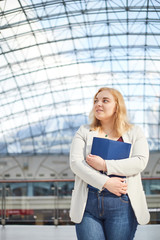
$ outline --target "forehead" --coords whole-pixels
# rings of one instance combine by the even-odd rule
[[[104,91],[99,92],[96,97],[96,98],[100,99],[101,98],[108,98],[112,100],[114,100],[114,98],[112,94],[107,90],[102,90]]]

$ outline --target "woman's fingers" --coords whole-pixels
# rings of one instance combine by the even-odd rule
[[[94,155],[89,154],[86,158],[86,162],[92,167],[95,169],[100,171],[103,170],[104,165],[104,161],[101,157]]]
[[[104,186],[106,188],[111,192],[116,195],[119,196],[123,195],[121,194],[126,194],[127,192],[127,185],[126,180],[121,178],[115,177],[108,179]]]

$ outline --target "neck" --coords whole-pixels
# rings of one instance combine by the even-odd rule
[[[101,122],[101,126],[100,131],[101,131],[103,136],[108,137],[113,137],[115,135],[114,122],[112,118],[112,121],[109,121]]]
[[[107,122],[101,122],[101,129],[105,132],[110,132],[114,127],[114,121],[109,121]]]

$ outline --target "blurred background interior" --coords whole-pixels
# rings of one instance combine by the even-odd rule
[[[125,99],[129,118],[132,123],[141,126],[146,135],[150,150],[150,158],[148,166],[142,174],[143,184],[151,216],[150,224],[160,224],[160,0],[135,0],[131,1],[125,0],[34,0],[0,0],[0,221],[2,225],[9,224],[58,225],[72,225],[69,216],[69,211],[71,195],[74,183],[74,176],[69,167],[69,154],[70,144],[75,133],[81,124],[88,124],[88,115],[92,106],[92,99],[97,89],[103,86],[114,87],[122,93]]]

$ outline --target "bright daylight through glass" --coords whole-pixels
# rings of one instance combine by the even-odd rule
[[[77,1],[63,0],[59,1],[51,0],[12,0],[10,1],[0,1],[0,122],[0,155],[9,155],[25,154],[29,155],[42,154],[68,154],[71,140],[75,132],[80,125],[88,122],[88,115],[91,109],[93,96],[97,89],[102,86],[115,87],[123,94],[127,105],[129,115],[133,123],[140,125],[145,131],[151,150],[160,150],[160,27],[160,0],[136,0],[132,1],[124,0],[91,0]]]

